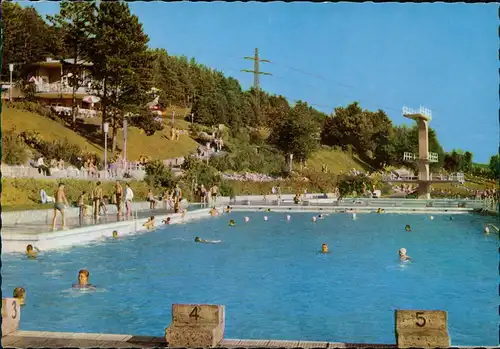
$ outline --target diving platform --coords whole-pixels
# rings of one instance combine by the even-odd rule
[[[403,106],[403,116],[410,119],[417,121],[424,121],[428,122],[432,120],[432,115],[431,110],[422,106],[417,110],[410,108],[406,106]]]

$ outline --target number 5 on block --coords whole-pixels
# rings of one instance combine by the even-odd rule
[[[450,340],[447,327],[447,312],[439,310],[395,310],[395,327],[396,343],[399,348],[419,347],[423,348],[450,347]]]

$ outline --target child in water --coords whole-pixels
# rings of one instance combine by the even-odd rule
[[[169,217],[165,218],[167,219],[162,220],[163,225],[164,224],[168,224],[166,225],[170,224],[171,218]]]
[[[235,221],[231,219],[229,222],[229,226],[231,227],[234,227],[235,225]]]
[[[83,269],[79,271],[78,278],[78,284],[73,284],[73,288],[95,288],[95,286],[91,284],[88,283],[89,277],[89,273],[87,270]]]
[[[400,248],[398,252],[400,260],[403,261],[410,261],[411,259],[411,257],[406,254],[407,252],[408,251],[404,248]]]
[[[22,307],[25,303],[25,299],[26,293],[25,289],[21,287],[18,287],[14,289],[13,294],[13,298],[16,298],[19,302]]]
[[[410,225],[406,225],[405,227],[405,231],[407,232],[411,232],[411,226]]]
[[[154,229],[154,224],[155,224],[154,220],[155,218],[156,217],[152,216],[146,221],[147,222],[143,224],[143,227],[147,228],[149,230]]]
[[[115,229],[112,233],[112,237],[115,239],[118,238],[118,233]]]
[[[232,208],[228,205],[225,210],[226,213],[230,213],[232,210]]]
[[[321,252],[325,254],[328,253],[329,253],[328,245],[324,243],[322,245]]]
[[[32,259],[36,259],[37,255],[37,251],[38,253],[39,252],[38,248],[35,247],[36,251],[35,253],[34,248],[30,243],[26,248],[26,254],[28,258]]]

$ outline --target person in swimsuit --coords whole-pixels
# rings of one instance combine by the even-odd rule
[[[61,212],[62,222],[62,229],[66,229],[65,218],[65,212],[64,214],[65,205],[69,206],[66,196],[64,192],[64,184],[60,183],[54,195],[55,199],[54,209],[54,213],[52,223],[52,230],[55,230],[57,216],[57,212]]]
[[[407,232],[411,232],[412,230],[411,231],[411,226],[410,225],[406,225],[405,227],[405,231]]]
[[[28,258],[32,259],[36,259],[37,255],[37,252],[34,251],[34,247],[30,244],[26,246],[26,254]],[[39,251],[35,246],[35,248],[39,253]]]
[[[199,243],[212,244],[216,244],[222,242],[219,240],[208,240],[202,239],[199,237],[195,237],[195,238],[194,242]]]
[[[153,216],[151,216],[143,225],[146,229],[150,230],[154,228],[155,220],[154,222],[155,217]]]
[[[79,217],[82,218],[86,216],[86,206],[85,202],[86,196],[86,191],[83,191],[81,195],[79,196],[77,201],[77,205],[79,208]]]
[[[214,184],[210,190],[213,204],[214,205],[216,204],[217,196],[218,196],[218,192],[219,188]]]
[[[321,252],[325,254],[328,253],[329,253],[328,245],[324,243],[325,244],[322,244]]]
[[[100,203],[102,200],[103,196],[103,192],[100,181],[98,181],[95,188],[93,189],[92,193],[93,211],[93,215],[96,219],[99,215],[100,207]]]
[[[203,184],[202,183],[200,190],[200,195],[201,203],[204,204],[206,203],[207,199],[207,191]]]
[[[147,196],[147,200],[150,204],[150,209],[155,209],[156,207],[157,200],[156,200],[152,191],[152,189],[151,188],[148,192]]]
[[[174,201],[174,206],[180,202],[182,195],[182,191],[179,186],[177,183],[174,189],[173,195]]]
[[[170,224],[171,218],[169,217],[165,218],[167,219],[162,220],[163,225],[164,224],[168,224],[166,225]]]
[[[123,188],[118,180],[116,182],[115,190],[116,200],[117,214],[118,216],[122,216],[122,208],[123,192]]]
[[[20,305],[23,306],[25,305],[25,301],[26,293],[25,289],[21,287],[16,287],[13,291],[13,298],[16,298],[19,302]]]
[[[411,259],[411,257],[407,255],[407,250],[404,248],[400,248],[398,252],[400,260],[403,261],[410,261]]]
[[[89,273],[87,270],[83,269],[79,271],[78,278],[78,284],[73,284],[73,288],[95,288],[95,286],[91,284],[88,283],[89,277]]]

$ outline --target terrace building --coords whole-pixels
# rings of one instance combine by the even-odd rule
[[[63,61],[47,58],[47,61],[33,63],[28,66],[27,71],[26,80],[33,85],[34,98],[42,104],[52,108],[59,113],[71,113],[73,93],[73,88],[70,84],[71,72],[71,65],[75,63],[73,58],[65,59]],[[86,117],[95,116],[99,108],[99,99],[96,95],[96,91],[92,87],[91,71],[92,63],[81,62],[77,62],[85,67],[81,71],[80,76],[83,86],[77,88],[76,93],[76,99],[80,116]],[[24,99],[26,96],[19,87],[14,85],[10,91],[12,99],[17,100]],[[9,99],[9,85],[2,85],[2,99]]]

